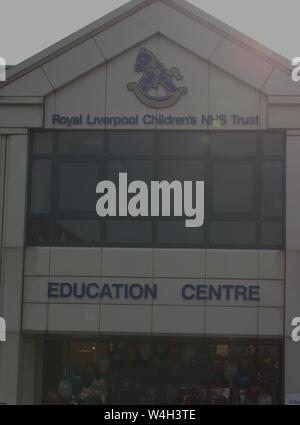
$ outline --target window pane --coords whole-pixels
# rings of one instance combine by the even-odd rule
[[[254,246],[256,243],[256,222],[214,222],[210,224],[210,244],[215,245],[250,246]]]
[[[35,132],[33,135],[33,154],[38,155],[44,155],[51,154],[52,152],[52,145],[53,133],[51,132]]]
[[[265,246],[269,246],[276,247],[274,246],[282,247],[283,241],[283,227],[281,223],[271,222],[266,222],[262,224],[262,245]]]
[[[158,223],[157,238],[159,244],[197,245],[201,245],[203,242],[203,228],[185,228],[185,221],[162,221]]]
[[[110,160],[108,167],[108,179],[114,181],[117,185],[119,178],[119,173],[128,173],[128,182],[135,180],[140,180],[149,183],[153,180],[153,161],[129,160]]]
[[[179,132],[175,133],[163,132],[160,135],[160,155],[178,155],[182,156],[193,155],[203,155],[205,150],[205,144],[207,144],[209,140],[208,135],[203,134],[199,133],[185,133]]]
[[[64,163],[60,165],[60,179],[59,202],[59,209],[67,211],[85,211],[96,212],[96,201],[97,203],[96,187],[99,182],[98,173],[98,165],[91,163]]]
[[[205,176],[205,170],[203,162],[199,161],[160,161],[159,172],[159,180],[176,181],[174,180],[185,181],[203,181]]]
[[[108,243],[113,244],[126,244],[130,245],[139,244],[151,244],[152,240],[152,223],[147,221],[138,221],[114,220],[107,222],[106,233],[106,239]]]
[[[100,242],[100,221],[70,220],[61,220],[56,222],[56,241],[62,243],[68,243],[72,242],[77,243],[81,242],[95,244]]]
[[[49,224],[48,220],[40,219],[35,219],[30,221],[29,226],[29,239],[31,243],[41,243],[43,244],[49,242]]]
[[[280,133],[267,133],[263,135],[263,154],[266,155],[278,155],[282,156],[283,154],[283,135]]]
[[[213,212],[218,214],[222,213],[251,214],[254,210],[254,167],[250,164],[227,164],[218,164],[214,165],[213,184]]]
[[[51,161],[45,160],[34,160],[32,163],[32,172],[31,179],[32,177],[31,196],[31,212],[35,214],[42,213],[48,213],[50,206],[50,192],[51,170]]]
[[[103,138],[102,134],[76,133],[61,133],[59,136],[59,153],[64,154],[75,155],[73,154],[89,155],[98,154],[102,153],[103,145]]]
[[[257,151],[257,133],[220,133],[212,135],[211,144],[211,151],[213,155],[228,155],[251,156],[256,155]]]
[[[122,156],[124,155],[133,156],[144,155],[149,156],[153,154],[154,150],[154,133],[117,133],[109,135],[109,153],[113,155],[118,155]]]
[[[263,216],[281,216],[283,211],[283,167],[281,162],[265,162],[263,166],[262,175],[262,212]]]

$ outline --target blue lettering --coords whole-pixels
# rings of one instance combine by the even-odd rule
[[[249,291],[249,301],[258,302],[260,301],[260,296],[259,291],[260,293],[260,287],[258,286],[250,286]]]
[[[61,123],[60,122],[60,115],[56,114],[55,113],[52,117],[52,123],[53,125]]]
[[[221,290],[222,289],[220,285],[217,286],[217,288],[212,285],[210,285],[209,288],[209,300],[211,300],[215,299],[219,301],[222,299],[222,295]]]
[[[108,284],[104,284],[100,295],[100,298],[108,298],[113,299],[113,298],[110,287]]]
[[[87,285],[86,290],[87,297],[90,299],[95,299],[99,297],[99,285],[95,283],[92,283]],[[95,291],[95,293],[92,293],[93,288]]]
[[[56,283],[49,282],[48,285],[48,298],[58,298],[59,296],[58,292],[59,286],[59,285],[60,284]]]
[[[228,302],[231,298],[231,292],[234,288],[234,286],[232,285],[223,285],[223,289],[225,290],[226,294],[226,299]]]
[[[235,300],[238,301],[241,296],[242,300],[247,301],[247,287],[245,286],[237,286],[235,289]]]
[[[84,298],[85,294],[85,285],[84,283],[80,285],[76,283],[73,285],[74,297],[77,298]]]
[[[148,298],[155,300],[157,299],[157,285],[149,286],[151,285],[145,285],[145,291],[144,298],[146,299],[150,299]]]
[[[69,283],[61,283],[60,288],[60,297],[63,298],[68,298],[72,296],[73,289],[71,284]]]
[[[143,288],[142,286],[138,284],[133,284],[135,285],[130,286],[130,298],[134,299],[135,300],[141,299],[143,296]]]
[[[195,289],[193,285],[185,285],[182,289],[182,295],[183,299],[184,299],[188,301],[195,299],[195,292],[194,294]],[[188,295],[187,293],[188,291],[192,291],[192,294]]]
[[[204,301],[208,299],[207,295],[208,285],[198,285],[197,288],[197,300],[201,300]]]

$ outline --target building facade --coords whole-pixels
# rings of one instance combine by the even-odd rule
[[[293,404],[300,400],[300,345],[291,340],[292,318],[300,316],[300,200],[298,193],[300,182],[300,84],[292,82],[290,65],[288,61],[182,0],[133,1],[10,70],[7,82],[0,85],[0,239],[1,246],[0,315],[7,321],[7,342],[0,344],[0,402],[11,404],[34,404],[63,402],[55,392],[61,380],[68,399],[68,382],[72,383],[72,401],[88,402],[88,381],[97,382],[99,403],[207,403],[254,404],[258,403]],[[117,181],[118,174],[127,172],[129,180],[205,181],[205,222],[201,228],[186,228],[181,218],[117,217],[101,219],[96,214],[96,184],[102,180]]]

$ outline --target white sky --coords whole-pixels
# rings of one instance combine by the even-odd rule
[[[123,4],[128,0],[0,0],[0,57],[4,57],[8,64],[15,64],[22,61],[97,19]],[[300,45],[298,32],[300,11],[300,0],[189,0],[190,2],[275,51],[288,58],[300,56]]]

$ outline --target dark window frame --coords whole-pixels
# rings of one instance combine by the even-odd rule
[[[191,133],[204,136],[209,138],[209,143],[205,144],[203,154],[195,155],[161,155],[159,142],[161,133],[173,134],[175,130],[117,130],[112,131],[80,130],[76,131],[77,134],[103,134],[103,149],[101,154],[83,155],[59,154],[58,149],[59,134],[67,132],[74,134],[75,130],[44,130],[38,129],[30,132],[29,163],[26,223],[26,236],[27,246],[91,247],[163,248],[174,249],[178,248],[201,249],[211,248],[218,249],[268,249],[275,250],[284,248],[285,244],[286,166],[286,131],[282,130],[270,131],[222,131],[222,133],[233,133],[242,135],[250,132],[257,134],[257,154],[253,156],[223,155],[213,155],[211,151],[211,136],[221,131],[182,130],[176,132],[184,136]],[[58,197],[60,180],[58,171],[60,162],[90,162],[99,164],[99,181],[107,178],[109,161],[115,161],[137,160],[153,161],[154,180],[159,179],[159,169],[160,161],[180,161],[184,162],[199,161],[204,163],[205,185],[205,222],[203,228],[203,243],[196,244],[179,243],[175,244],[163,243],[158,243],[159,237],[157,233],[158,223],[165,220],[181,222],[182,218],[175,217],[167,218],[160,217],[156,218],[149,217],[132,219],[119,217],[106,219],[100,219],[95,213],[79,212],[72,212],[68,213],[58,212]],[[255,213],[251,219],[245,214],[213,214],[212,206],[213,170],[214,163],[252,163],[256,170],[254,188]],[[261,203],[262,189],[261,184],[262,178],[263,162],[282,162],[283,170],[282,183],[283,187],[282,208],[282,217],[271,217],[263,216]],[[30,213],[32,183],[31,178],[32,162],[36,159],[48,159],[52,160],[51,173],[51,189],[50,214],[34,214]],[[101,220],[102,237],[97,244],[80,242],[76,243],[61,243],[55,240],[55,222],[63,220],[86,220]],[[212,244],[209,238],[209,227],[212,222],[256,222],[256,243],[252,245],[222,244]],[[126,243],[109,243],[106,239],[107,220],[130,221],[136,220],[148,222],[152,220],[152,243],[140,243],[136,244]],[[120,155],[109,153],[109,134],[126,134],[136,133],[152,133],[154,140],[154,155]],[[261,240],[263,223],[277,223],[282,225],[282,242],[279,246],[265,245]],[[49,221],[49,240],[44,242],[30,242],[30,224],[33,219],[44,219]],[[52,154],[33,154],[33,133],[52,133],[53,143]],[[280,134],[282,138],[283,150],[283,155],[267,155],[263,153],[263,137],[265,133],[272,134]]]

